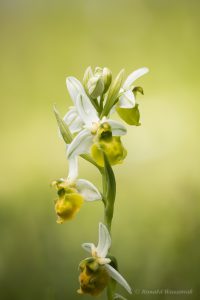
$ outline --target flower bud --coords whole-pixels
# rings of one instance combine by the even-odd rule
[[[57,223],[61,224],[66,221],[72,219],[80,209],[84,201],[83,197],[77,190],[74,184],[69,184],[65,181],[63,180],[59,180],[52,183],[57,189],[58,199],[56,199],[55,204],[55,210],[58,217]]]
[[[112,79],[112,74],[110,70],[108,68],[104,67],[104,68],[97,67],[95,68],[95,72],[94,74],[101,77],[103,81],[104,85],[104,91],[102,92],[106,93],[111,83]]]
[[[93,74],[91,66],[89,66],[86,70],[84,74],[83,80],[83,84],[86,91],[87,89],[87,85],[90,78],[93,77]]]
[[[91,98],[95,99],[100,96],[101,96],[104,90],[104,83],[102,77],[98,75],[94,75],[96,76],[91,77],[88,82],[87,84],[88,92],[91,97]]]
[[[102,167],[104,166],[104,159],[102,151],[105,153],[111,165],[114,165],[122,163],[125,158],[127,154],[127,152],[123,145],[119,136],[112,136],[112,132],[109,124],[105,122],[99,128],[97,134],[97,139],[96,143],[93,144],[91,148],[91,155],[97,164]]]
[[[110,278],[106,269],[104,265],[99,265],[96,259],[94,258],[89,258],[82,261],[79,266],[80,272],[79,278],[80,288],[78,291],[79,294],[89,294],[93,296],[96,296],[100,294],[108,284]]]
[[[91,98],[95,99],[100,96],[102,96],[103,93],[106,93],[111,83],[112,79],[112,75],[111,71],[107,68],[104,68],[96,67],[93,75],[91,67],[88,67],[85,72],[83,81],[86,89]]]
[[[103,77],[104,85],[104,92],[105,94],[110,86],[112,79],[112,75],[111,71],[107,68],[103,68],[102,77]]]

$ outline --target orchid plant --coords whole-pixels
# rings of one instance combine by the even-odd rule
[[[118,121],[111,119],[111,115],[116,112],[123,121],[129,125],[140,126],[140,120],[139,105],[136,100],[138,92],[143,94],[143,89],[139,86],[135,86],[134,83],[137,79],[148,72],[148,69],[144,67],[133,72],[124,80],[124,70],[121,70],[113,81],[111,71],[107,68],[96,67],[94,71],[89,66],[85,72],[82,83],[74,77],[67,77],[66,82],[67,88],[73,104],[69,109],[63,118],[54,106],[54,111],[57,121],[59,127],[59,131],[66,145],[66,151],[68,163],[68,177],[52,181],[52,185],[56,188],[58,197],[55,201],[55,209],[57,216],[57,223],[61,224],[74,218],[85,201],[102,201],[104,209],[104,224],[99,222],[99,239],[97,247],[92,243],[85,243],[81,245],[91,255],[79,264],[80,273],[79,278],[80,287],[78,291],[79,294],[88,294],[94,296],[101,294],[107,288],[107,300],[122,299],[126,298],[116,293],[116,287],[117,283],[124,287],[130,295],[133,290],[119,272],[117,260],[110,252],[111,242],[111,235],[110,237],[116,194],[116,184],[115,177],[112,166],[123,163],[127,153],[120,138],[127,133],[127,129],[125,125]],[[78,157],[80,156],[95,166],[99,171],[102,177],[102,193],[89,180],[78,178]]]

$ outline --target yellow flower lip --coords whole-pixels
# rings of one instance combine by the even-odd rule
[[[91,155],[92,157],[99,166],[104,167],[104,163],[103,152],[106,154],[109,161],[111,165],[114,165],[122,163],[125,158],[127,154],[127,152],[122,143],[120,137],[114,137],[108,138],[105,140],[101,139],[92,145],[91,150]]]
[[[68,220],[73,219],[80,209],[84,201],[92,201],[101,200],[101,195],[96,187],[90,182],[86,180],[82,179],[77,179],[73,181],[66,179],[62,178],[56,181],[53,181],[52,185],[56,187],[58,197],[55,201],[55,210],[58,217],[57,223],[61,224]]]
[[[55,210],[58,217],[57,222],[59,224],[61,224],[68,220],[71,220],[76,214],[80,209],[84,201],[84,197],[80,194],[76,188],[76,184],[73,182],[68,181],[67,179],[61,179],[63,178],[60,179],[52,182],[52,185],[56,187],[57,191],[58,197],[55,202]]]
[[[97,259],[94,259],[90,258],[92,259],[87,259],[83,261],[82,261],[80,269],[81,271],[79,277],[80,288],[77,292],[80,294],[89,294],[93,296],[96,296],[100,294],[104,289],[107,285],[110,279],[110,277],[106,269],[103,265],[99,265]]]
[[[65,194],[65,195],[60,197],[56,202],[55,207],[56,213],[58,216],[58,218],[57,223],[61,224],[66,221],[69,220],[71,220],[77,214],[81,207],[84,201],[83,196],[77,193],[70,193],[69,194]]]

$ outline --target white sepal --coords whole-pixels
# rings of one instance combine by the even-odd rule
[[[76,136],[68,147],[67,152],[68,159],[77,155],[83,154],[84,153],[88,153],[91,146],[93,142],[93,137],[91,133],[88,129],[84,129]]]
[[[96,246],[92,243],[83,243],[82,246],[83,249],[92,254],[93,250],[94,252],[95,247]]]
[[[119,100],[118,104],[120,108],[133,108],[135,105],[135,97],[132,91],[130,90],[125,91],[119,98]]]
[[[99,118],[95,109],[90,100],[87,96],[87,95],[80,94],[77,96],[76,103],[77,110],[81,118],[88,128],[91,128],[92,124],[92,123],[100,121],[99,120]]]
[[[67,180],[70,182],[74,182],[78,176],[78,157],[76,156],[74,157],[73,157],[68,160],[69,162],[69,170]]]
[[[97,252],[97,256],[103,258],[105,258],[111,245],[111,238],[107,228],[104,224],[100,223],[99,224],[99,239],[97,249],[96,247]]]
[[[128,300],[126,298],[121,295],[117,293],[115,293],[114,296],[114,300],[120,299],[123,300]]]
[[[132,85],[134,81],[145,74],[149,72],[149,69],[145,67],[144,67],[142,68],[141,68],[133,72],[128,76],[123,85],[123,88],[126,89]]]
[[[131,288],[127,282],[118,271],[114,269],[111,265],[107,264],[106,263],[105,267],[107,271],[110,276],[111,277],[121,285],[128,291],[128,293],[132,294],[132,292]]]
[[[101,200],[102,198],[100,193],[96,187],[90,182],[84,179],[79,179],[76,181],[76,185],[77,189],[82,196],[83,196],[85,201],[92,201]]]
[[[127,132],[127,130],[125,126],[120,123],[120,122],[108,119],[106,122],[109,123],[110,127],[111,125],[112,135],[115,136],[121,136],[126,134]]]
[[[68,126],[72,134],[73,133],[78,132],[82,129],[84,124],[80,117],[79,116],[75,107],[72,107],[67,113],[64,117],[63,119]]]
[[[67,77],[66,82],[67,88],[71,98],[73,101],[75,105],[76,103],[77,96],[81,93],[84,94],[85,92],[85,91],[80,81],[74,77],[70,76],[72,77]]]

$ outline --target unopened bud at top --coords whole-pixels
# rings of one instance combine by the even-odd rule
[[[104,85],[104,92],[105,94],[110,86],[112,79],[112,75],[111,71],[107,68],[105,68],[107,67],[103,68],[102,77],[103,77]]]
[[[95,99],[103,94],[104,88],[104,83],[102,77],[98,75],[94,75],[94,76],[90,78],[87,84],[88,92],[88,93],[91,97],[91,98]]]
[[[105,68],[96,67],[95,70],[95,75],[100,76],[102,78],[104,85],[104,91],[103,91],[105,94],[110,86],[112,79],[112,74],[110,70],[108,68],[104,67]]]
[[[83,80],[84,86],[87,92],[90,96],[91,98],[95,99],[103,95],[101,94],[106,93],[111,83],[112,79],[112,75],[111,71],[107,68],[104,68],[96,67],[93,74],[91,67],[88,67],[85,72]]]

